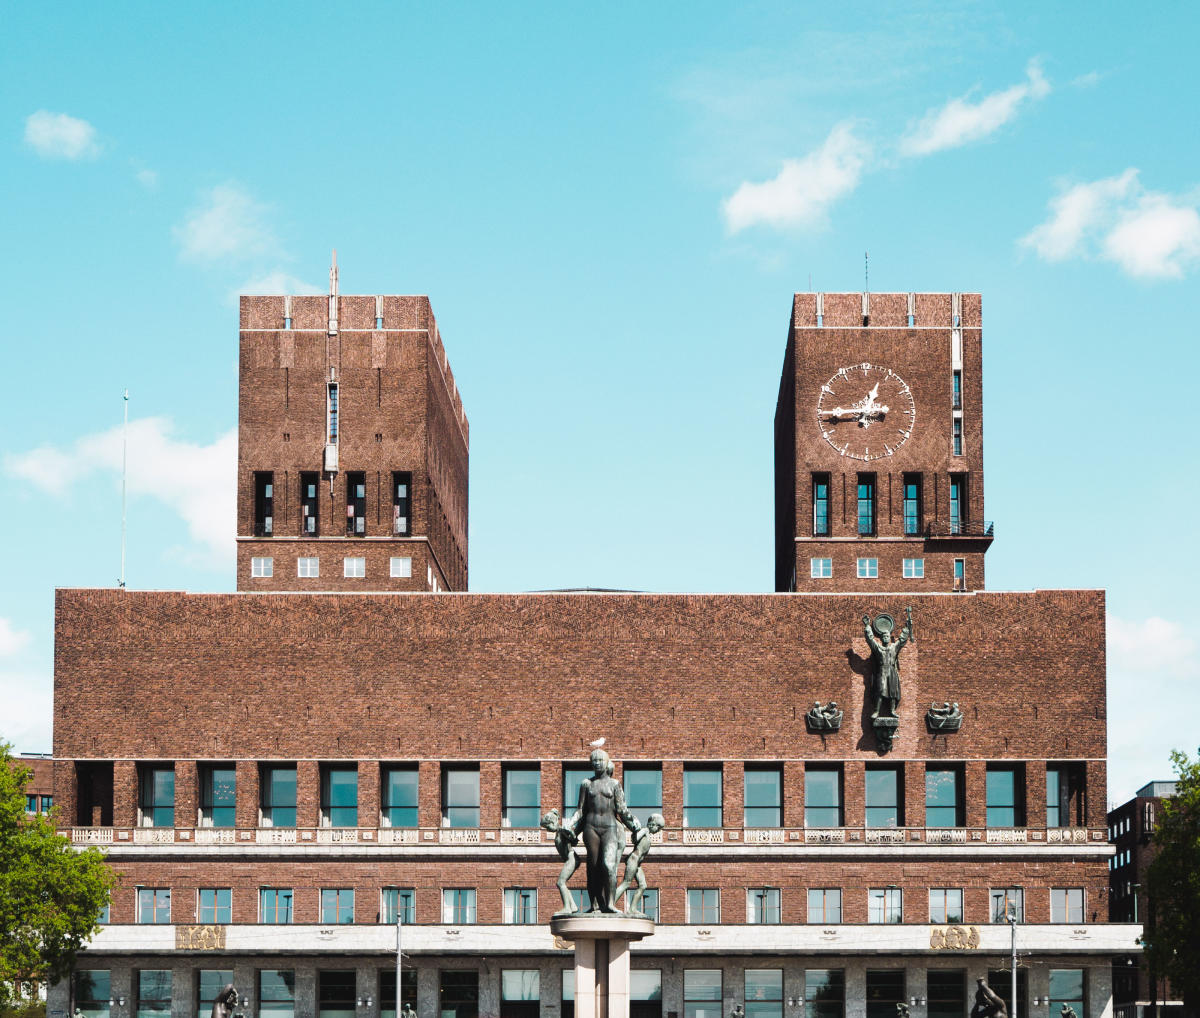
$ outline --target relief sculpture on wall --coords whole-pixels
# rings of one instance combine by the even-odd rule
[[[899,656],[902,649],[913,637],[911,607],[906,609],[906,624],[894,640],[895,619],[885,613],[878,614],[873,623],[868,615],[863,616],[864,633],[872,652],[873,671],[871,676],[870,693],[873,699],[872,724],[879,748],[885,752],[891,749],[894,736],[899,724],[898,708],[901,697],[901,686],[899,666]]]

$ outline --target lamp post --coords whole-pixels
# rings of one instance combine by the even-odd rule
[[[1010,1018],[1018,1018],[1017,1005],[1017,961],[1016,938],[1017,910],[1015,902],[1009,902],[1006,911],[1006,918],[1010,925],[1011,935],[1011,1003]]]

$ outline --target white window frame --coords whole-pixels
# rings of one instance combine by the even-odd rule
[[[902,576],[907,579],[924,578],[924,560],[922,556],[918,558],[904,558],[902,561]]]
[[[390,560],[389,574],[391,578],[411,578],[412,574],[412,560],[411,556],[392,556]]]
[[[251,578],[273,578],[273,556],[256,556],[251,558]]]
[[[344,578],[365,578],[366,574],[366,561],[365,556],[346,556],[343,560],[343,574]],[[361,571],[351,571],[359,569],[361,567]]]
[[[872,558],[864,557],[857,559],[857,578],[878,578],[878,558]]]
[[[319,560],[319,556],[300,556],[297,560],[297,574],[298,578],[319,578],[320,574]],[[304,571],[309,568],[313,571]]]
[[[810,578],[832,578],[832,557],[812,557],[810,560]],[[824,571],[826,564],[828,565],[828,572]]]

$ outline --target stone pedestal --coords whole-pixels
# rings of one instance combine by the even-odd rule
[[[551,931],[556,936],[574,943],[575,965],[575,1018],[629,1018],[630,981],[629,944],[654,933],[655,925],[651,919],[618,914],[578,914],[551,918]]]

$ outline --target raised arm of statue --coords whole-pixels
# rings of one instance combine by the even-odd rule
[[[874,651],[882,651],[882,646],[873,631],[869,616],[865,615],[863,617],[864,632],[866,639]]]

